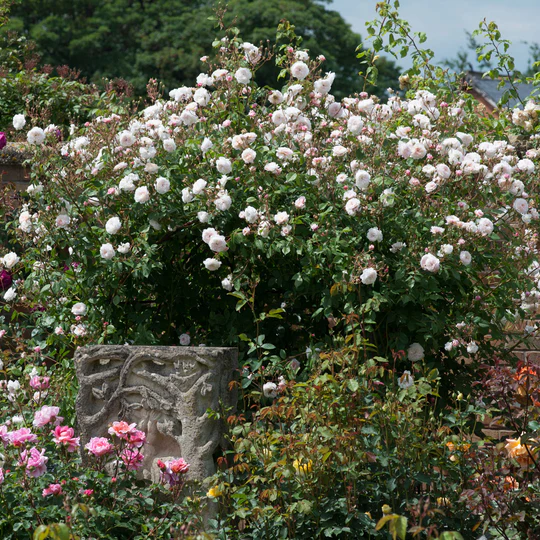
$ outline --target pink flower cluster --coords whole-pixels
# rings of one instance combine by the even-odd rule
[[[18,466],[25,467],[28,474],[32,477],[36,478],[42,476],[47,470],[46,464],[49,458],[45,456],[45,451],[44,449],[40,452],[37,448],[33,447],[29,450],[25,450],[21,453]]]
[[[80,437],[74,437],[74,432],[73,428],[66,426],[57,426],[53,432],[54,435],[53,440],[58,446],[66,446],[68,452],[74,452],[80,445]]]
[[[183,482],[183,477],[181,476],[188,472],[190,465],[182,458],[175,459],[164,462],[158,459],[157,464],[161,471],[161,481],[166,484],[173,486],[177,485]]]

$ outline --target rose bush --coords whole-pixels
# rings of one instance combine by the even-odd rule
[[[287,80],[279,89],[258,88],[250,77],[271,54],[241,40],[233,34],[215,43],[219,59],[197,78],[197,86],[174,89],[168,101],[153,93],[154,103],[135,115],[107,114],[85,124],[60,148],[51,132],[28,124],[28,140],[36,150],[27,201],[11,226],[21,247],[20,262],[6,255],[3,264],[18,277],[6,300],[33,305],[34,344],[51,350],[65,342],[177,343],[180,334],[189,334],[194,345],[241,345],[245,364],[255,370],[263,364],[281,367],[293,356],[310,361],[306,348],[336,345],[354,328],[375,344],[381,356],[420,343],[427,362],[447,372],[464,373],[468,368],[458,365],[460,357],[485,358],[500,350],[506,324],[537,310],[538,138],[530,137],[527,151],[520,153],[505,139],[484,130],[471,98],[444,90],[416,89],[405,98],[393,93],[385,105],[364,94],[336,101],[330,92],[335,74],[321,74],[322,59],[309,59],[309,52],[286,47],[277,59]],[[84,314],[75,314],[72,308],[82,302],[87,308]],[[536,116],[539,106],[531,101],[525,110]]]

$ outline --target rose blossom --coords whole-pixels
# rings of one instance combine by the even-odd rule
[[[177,485],[181,482],[181,478],[179,475],[187,473],[190,466],[183,458],[179,458],[165,462],[158,460],[157,465],[161,471],[161,478],[162,482],[171,486]]]
[[[53,406],[43,406],[40,410],[36,411],[34,415],[33,425],[36,427],[43,427],[49,423],[57,419],[57,418],[62,422],[62,418],[58,416],[60,411],[59,407]]]
[[[61,484],[50,484],[48,487],[43,489],[42,494],[43,497],[46,497],[50,495],[58,496],[63,494],[63,492]]]
[[[34,447],[29,450],[25,450],[21,453],[18,465],[21,466],[26,466],[27,471],[30,476],[36,478],[41,476],[46,473],[47,468],[46,465],[48,458],[44,456],[45,450],[44,448],[41,452]]]
[[[32,388],[36,390],[45,390],[49,388],[50,384],[50,377],[45,376],[41,377],[36,375],[31,378],[29,383]]]
[[[72,306],[71,313],[76,316],[81,316],[85,315],[87,311],[87,307],[84,303],[80,302],[77,303]]]
[[[150,198],[150,194],[148,188],[145,186],[140,186],[135,190],[134,197],[135,202],[143,204],[147,202]]]
[[[121,438],[126,439],[128,434],[134,431],[137,425],[136,423],[129,424],[125,421],[114,421],[108,430],[108,434],[115,435]]]
[[[28,428],[21,428],[18,430],[13,431],[8,434],[10,443],[16,448],[21,447],[26,445],[26,443],[33,442],[37,442],[37,436],[31,432]]]
[[[67,452],[74,452],[80,445],[80,437],[74,437],[74,431],[72,427],[66,426],[57,426],[53,432],[54,435],[53,440],[55,444],[60,445],[67,446]]]
[[[360,276],[360,278],[361,282],[365,285],[370,285],[374,284],[378,276],[376,270],[372,268],[365,268]]]
[[[219,268],[222,264],[222,262],[214,258],[208,258],[203,261],[203,263],[207,270],[211,271],[215,271],[219,269]]]
[[[420,262],[421,268],[425,270],[433,273],[437,273],[440,267],[440,263],[439,259],[432,254],[428,253],[422,257]]]
[[[112,259],[114,257],[115,253],[114,247],[110,243],[106,243],[101,246],[100,250],[100,254],[103,259],[108,260]]]
[[[114,446],[110,443],[108,439],[104,437],[94,437],[85,445],[85,449],[94,456],[99,457],[109,454],[114,451]]]
[[[424,348],[418,343],[412,343],[408,349],[407,354],[408,358],[411,362],[415,362],[420,360],[424,358]]]
[[[305,63],[301,61],[296,61],[291,67],[291,75],[295,78],[301,80],[303,80],[308,76],[309,72],[309,67]]]
[[[128,447],[123,450],[120,457],[126,468],[129,471],[137,470],[141,468],[143,463],[144,457],[139,451],[138,449],[130,448]]]
[[[119,218],[120,217],[114,216],[109,219],[106,223],[105,228],[107,233],[110,234],[115,234],[120,230],[121,226],[121,222]]]

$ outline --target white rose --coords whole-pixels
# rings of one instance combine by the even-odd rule
[[[424,348],[418,343],[412,343],[408,349],[407,354],[409,360],[413,362],[419,361],[420,360],[424,358]]]
[[[129,175],[121,179],[119,186],[118,186],[120,190],[130,192],[135,190],[135,186],[132,179],[131,175]]]
[[[204,179],[199,179],[193,184],[192,191],[194,195],[196,195],[200,194],[204,189],[206,187],[207,183]]]
[[[425,270],[433,273],[437,273],[440,267],[440,263],[439,259],[432,254],[428,253],[422,257],[420,262],[421,268]]]
[[[195,91],[195,92],[193,96],[194,101],[200,105],[201,106],[205,106],[209,103],[211,96],[210,92],[204,88],[200,88]]]
[[[353,135],[357,135],[361,132],[364,125],[364,123],[361,117],[357,116],[350,116],[347,123],[347,128],[349,132]]]
[[[150,194],[148,188],[145,186],[139,186],[135,191],[134,198],[135,202],[143,204],[147,202],[150,198]]]
[[[265,397],[270,398],[275,398],[277,395],[277,385],[272,382],[268,382],[263,385],[263,393]]]
[[[125,242],[127,243],[123,243],[119,244],[117,249],[119,253],[123,254],[127,254],[131,250],[131,246],[129,242]]]
[[[296,199],[294,204],[297,209],[301,209],[305,208],[306,202],[306,198],[305,196],[301,196]]]
[[[353,197],[348,200],[345,206],[345,211],[346,209],[347,214],[352,216],[356,214],[360,208],[361,203],[359,199],[355,197]]]
[[[190,188],[187,187],[182,189],[182,201],[186,204],[191,202],[194,198],[194,196]]]
[[[20,130],[24,127],[26,123],[25,116],[24,114],[15,114],[13,118],[13,126],[16,130]]]
[[[516,198],[513,204],[513,208],[519,213],[522,214],[526,214],[528,211],[529,207],[528,203],[525,199],[521,198]]]
[[[460,259],[461,263],[467,266],[470,264],[471,264],[472,258],[471,254],[467,251],[461,251],[460,254]]]
[[[11,287],[5,292],[4,296],[4,300],[7,302],[9,302],[15,299],[17,295],[17,294],[14,288],[12,287]]]
[[[222,174],[229,174],[232,170],[232,165],[230,160],[222,156],[216,160],[216,167],[218,171]]]
[[[188,346],[190,344],[191,340],[190,336],[188,334],[184,333],[179,336],[179,341],[180,345],[184,346]]]
[[[230,196],[226,193],[224,194],[223,194],[214,201],[214,203],[217,209],[221,211],[225,211],[229,209],[232,203],[232,200]]]
[[[222,252],[228,250],[227,245],[225,237],[223,235],[215,234],[209,240],[208,244],[211,250],[215,252]]]
[[[471,341],[467,346],[467,352],[470,354],[475,354],[479,349],[478,345],[473,341]]]
[[[45,138],[45,133],[42,128],[37,127],[33,127],[27,134],[27,141],[31,144],[41,144],[44,142]]]
[[[129,131],[125,130],[118,134],[118,139],[122,147],[129,147],[133,145],[135,143],[136,139],[134,135]]]
[[[235,73],[235,79],[241,84],[248,84],[252,78],[252,74],[250,70],[246,68],[239,68]]]
[[[176,145],[175,141],[171,138],[168,138],[163,141],[163,146],[164,150],[170,153],[175,151],[176,149]]]
[[[65,214],[62,214],[58,215],[55,222],[57,227],[62,228],[66,228],[70,224],[71,220],[69,216]]]
[[[121,223],[120,219],[116,216],[111,218],[107,221],[107,222],[105,226],[107,233],[111,234],[115,234],[119,231],[121,227]]]
[[[296,61],[291,67],[291,75],[295,78],[300,80],[304,80],[308,76],[309,72],[309,67],[302,61]]]
[[[247,148],[242,152],[241,157],[244,162],[244,163],[249,164],[253,163],[257,155],[255,151],[249,148]]]
[[[208,258],[203,261],[203,263],[207,270],[211,271],[215,271],[219,269],[222,264],[222,262],[214,258]]]
[[[205,211],[199,211],[197,214],[197,216],[198,220],[202,223],[207,223],[209,220],[209,213]]]
[[[268,99],[272,104],[277,105],[283,102],[284,98],[282,93],[277,90],[275,90],[270,93]]]
[[[15,253],[14,252],[10,252],[3,257],[2,262],[3,260],[3,265],[8,269],[10,269],[17,264],[20,260],[19,256]]]
[[[368,229],[367,235],[367,239],[372,242],[378,242],[382,241],[383,237],[382,231],[379,229],[375,227]]]
[[[258,212],[254,207],[250,206],[247,206],[244,212],[244,219],[249,223],[254,223],[258,218]]]
[[[87,311],[87,307],[84,303],[80,302],[79,302],[75,304],[74,304],[71,309],[72,314],[76,316],[81,316],[85,315]]]
[[[112,259],[115,255],[115,251],[113,247],[110,243],[106,243],[101,246],[100,250],[100,254],[103,259],[108,260]]]
[[[289,216],[287,212],[282,211],[277,213],[274,217],[275,222],[279,225],[283,225],[287,223],[289,218]]]
[[[376,270],[372,268],[365,268],[360,276],[360,278],[361,282],[365,285],[370,285],[374,284],[378,276]]]
[[[159,194],[163,194],[167,193],[170,189],[170,181],[167,179],[163,177],[158,177],[155,182],[154,186],[156,190]]]
[[[371,177],[369,173],[367,171],[363,170],[358,170],[355,175],[355,183],[359,190],[366,190],[368,187],[370,183]]]
[[[478,221],[477,228],[478,226],[478,231],[484,236],[488,236],[493,232],[494,226],[492,222],[487,218],[482,218]]]
[[[201,145],[201,150],[203,153],[203,154],[207,152],[209,149],[213,147],[213,143],[212,142],[209,138],[205,137]]]

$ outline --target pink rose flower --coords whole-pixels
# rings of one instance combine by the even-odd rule
[[[39,376],[35,376],[30,379],[30,383],[29,383],[32,388],[36,390],[45,390],[49,388],[50,384],[50,377],[45,376],[41,377]]]
[[[6,425],[0,425],[0,439],[4,445],[5,447],[10,441],[10,434]]]
[[[28,443],[37,441],[37,436],[31,432],[29,428],[21,428],[18,430],[13,431],[8,434],[10,443],[16,448],[24,446]]]
[[[94,456],[99,457],[109,454],[114,450],[114,446],[110,443],[108,439],[104,437],[94,437],[85,445],[85,449]]]
[[[108,431],[109,434],[117,436],[124,439],[127,439],[127,435],[134,431],[136,427],[136,423],[129,424],[123,420],[119,422],[114,422],[111,426]]]
[[[135,430],[127,435],[126,440],[131,447],[141,448],[144,444],[146,440],[146,435],[143,431]]]
[[[74,432],[73,428],[66,426],[57,426],[53,432],[54,435],[53,440],[57,445],[62,445],[67,446],[68,452],[74,452],[80,445],[80,437],[74,437]]]
[[[137,470],[141,468],[144,457],[138,449],[130,448],[125,448],[120,456],[128,471]]]
[[[51,406],[43,406],[40,410],[36,411],[34,416],[33,425],[36,427],[43,427],[54,420],[59,420],[60,422],[64,419],[58,416],[59,412],[59,407]]]
[[[50,495],[58,496],[62,494],[63,493],[62,486],[59,484],[50,484],[48,487],[43,489],[42,494],[43,497],[46,497]]]
[[[173,486],[177,485],[183,482],[181,475],[188,472],[190,466],[183,458],[176,459],[165,462],[158,460],[157,465],[161,470],[161,481],[166,484]]]
[[[29,475],[36,478],[42,476],[47,470],[46,464],[49,459],[44,455],[45,451],[44,449],[40,452],[37,448],[33,447],[29,450],[24,450],[21,454],[18,464],[20,466],[25,466]]]

